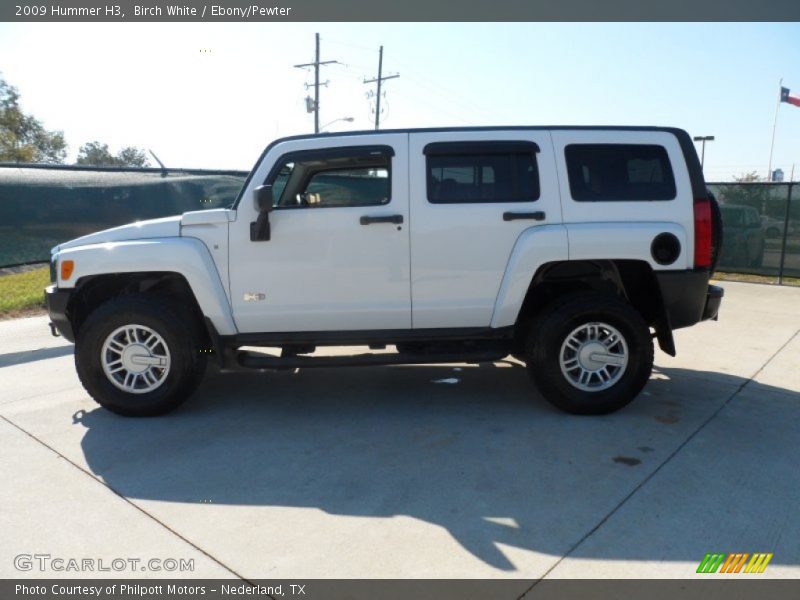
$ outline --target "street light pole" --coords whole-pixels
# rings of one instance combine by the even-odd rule
[[[320,132],[326,128],[327,127],[339,121],[351,122],[355,121],[353,117],[345,117],[341,118],[335,119],[318,128]]]
[[[705,147],[706,141],[714,141],[715,137],[713,136],[696,136],[692,139],[696,142],[699,141],[701,142],[701,171],[704,166],[704,161]]]

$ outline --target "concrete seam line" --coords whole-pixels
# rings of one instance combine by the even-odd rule
[[[36,399],[39,398],[50,395],[58,394],[72,390],[75,386],[71,386],[67,388],[64,388],[49,392],[44,392],[39,394],[35,394],[30,396],[25,396],[18,398],[14,398],[0,402],[0,406],[3,406],[18,402]]]
[[[693,439],[701,431],[727,407],[733,399],[743,391],[745,387],[751,383],[777,355],[785,349],[800,333],[799,328],[748,378],[736,388],[712,414],[707,418],[660,464],[625,496],[622,500],[562,556],[539,578],[521,595],[516,600],[522,600],[537,585],[545,578],[566,558],[571,555],[574,551],[597,531],[631,498],[645,485]]]
[[[42,440],[12,421],[4,415],[0,415],[1,419],[56,455],[61,458],[95,482],[106,488],[123,501],[171,533],[196,550],[238,578],[252,585],[252,581],[244,577],[225,564],[154,516],[119,492],[105,482],[98,479],[88,471]]]

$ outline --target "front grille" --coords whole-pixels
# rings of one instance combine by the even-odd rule
[[[57,260],[56,256],[52,256],[50,263],[50,283],[56,283],[57,277],[56,278],[57,268]]]

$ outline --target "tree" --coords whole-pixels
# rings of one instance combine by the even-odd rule
[[[119,152],[117,156],[119,161],[125,166],[146,167],[150,164],[146,154],[144,150],[134,147],[124,147]]]
[[[52,163],[56,164],[63,163],[66,156],[67,145],[62,131],[49,131],[45,129],[41,122],[32,116],[24,113],[19,104],[19,92],[0,76],[0,161]]]
[[[725,185],[720,187],[719,199],[722,203],[750,206],[758,210],[760,214],[783,219],[786,204],[788,187],[774,184],[768,185],[763,178],[754,171],[733,177],[735,183]]]
[[[111,154],[107,144],[103,144],[97,141],[93,141],[85,144],[79,150],[77,160],[77,164],[99,166],[136,167],[144,167],[149,166],[149,161],[144,150],[134,147],[124,147],[115,155]]]

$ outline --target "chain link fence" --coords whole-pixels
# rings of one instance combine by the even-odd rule
[[[723,247],[718,268],[719,272],[740,273],[776,277],[781,283],[787,278],[800,278],[800,198],[796,197],[798,192],[796,183],[710,183],[709,187],[720,202],[723,225]]]
[[[0,164],[0,267],[48,261],[51,246],[99,230],[140,220],[180,214],[186,211],[231,206],[243,184],[248,172],[233,171],[115,168]],[[709,187],[720,202],[723,220],[724,243],[718,271],[778,277],[781,282],[787,278],[800,278],[800,200],[794,183],[710,183]]]

